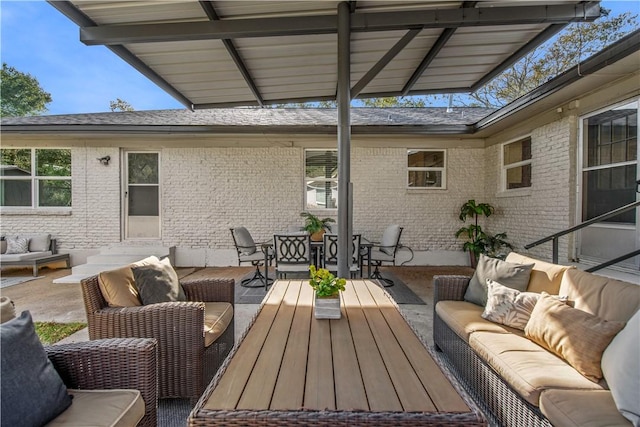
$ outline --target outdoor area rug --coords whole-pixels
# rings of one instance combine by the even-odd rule
[[[184,427],[187,423],[188,416],[193,406],[191,399],[158,399],[157,420],[157,427]]]
[[[414,293],[404,282],[391,272],[381,270],[382,276],[394,281],[394,285],[389,287],[384,288],[394,300],[398,304],[402,304],[425,305],[425,302]],[[381,286],[386,283],[376,280],[372,280],[376,283]]]
[[[44,277],[45,276],[38,276],[36,277],[32,276],[16,276],[12,277],[0,277],[0,288],[4,288],[16,285]]]
[[[402,304],[425,305],[425,302],[416,295],[404,282],[391,272],[387,271],[382,271],[383,276],[394,281],[395,285],[385,289],[395,301],[398,304]],[[235,288],[235,304],[260,304],[266,295],[264,286],[254,288],[242,287],[240,284],[241,281],[236,281]],[[288,278],[307,279],[308,275],[293,276],[289,274]],[[253,277],[254,271],[251,271],[240,280]],[[269,276],[271,278],[275,277],[275,272],[270,271]],[[250,284],[255,285],[262,282],[257,280]],[[380,285],[382,284],[375,280],[373,281]]]

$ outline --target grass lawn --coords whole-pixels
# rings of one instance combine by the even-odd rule
[[[67,323],[43,322],[34,322],[36,332],[43,344],[48,345],[55,343],[80,330],[88,326],[86,323],[79,322]]]

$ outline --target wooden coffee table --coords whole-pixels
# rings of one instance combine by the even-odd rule
[[[281,426],[294,425],[403,426],[425,426],[440,425],[483,426],[486,422],[470,400],[462,397],[434,360],[382,288],[367,280],[350,280],[342,297],[342,318],[338,320],[318,320],[313,317],[313,291],[305,280],[278,280],[274,284],[254,322],[239,345],[233,351],[196,405],[189,417],[189,426]]]

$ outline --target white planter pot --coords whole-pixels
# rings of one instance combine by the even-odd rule
[[[316,294],[315,298],[314,309],[314,315],[316,319],[341,319],[340,301],[340,297],[339,295],[327,297],[318,297]]]

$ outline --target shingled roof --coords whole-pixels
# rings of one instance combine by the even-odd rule
[[[34,116],[1,118],[2,132],[41,132],[45,131],[72,132],[76,131],[129,132],[164,132],[168,131],[193,133],[202,132],[289,132],[318,133],[335,132],[337,125],[337,110],[329,108],[314,109],[310,108],[227,108],[190,111],[186,110],[165,110]],[[469,133],[474,123],[491,113],[495,109],[481,108],[352,108],[351,113],[352,126],[355,133],[365,133],[372,131],[406,132],[435,133]]]

